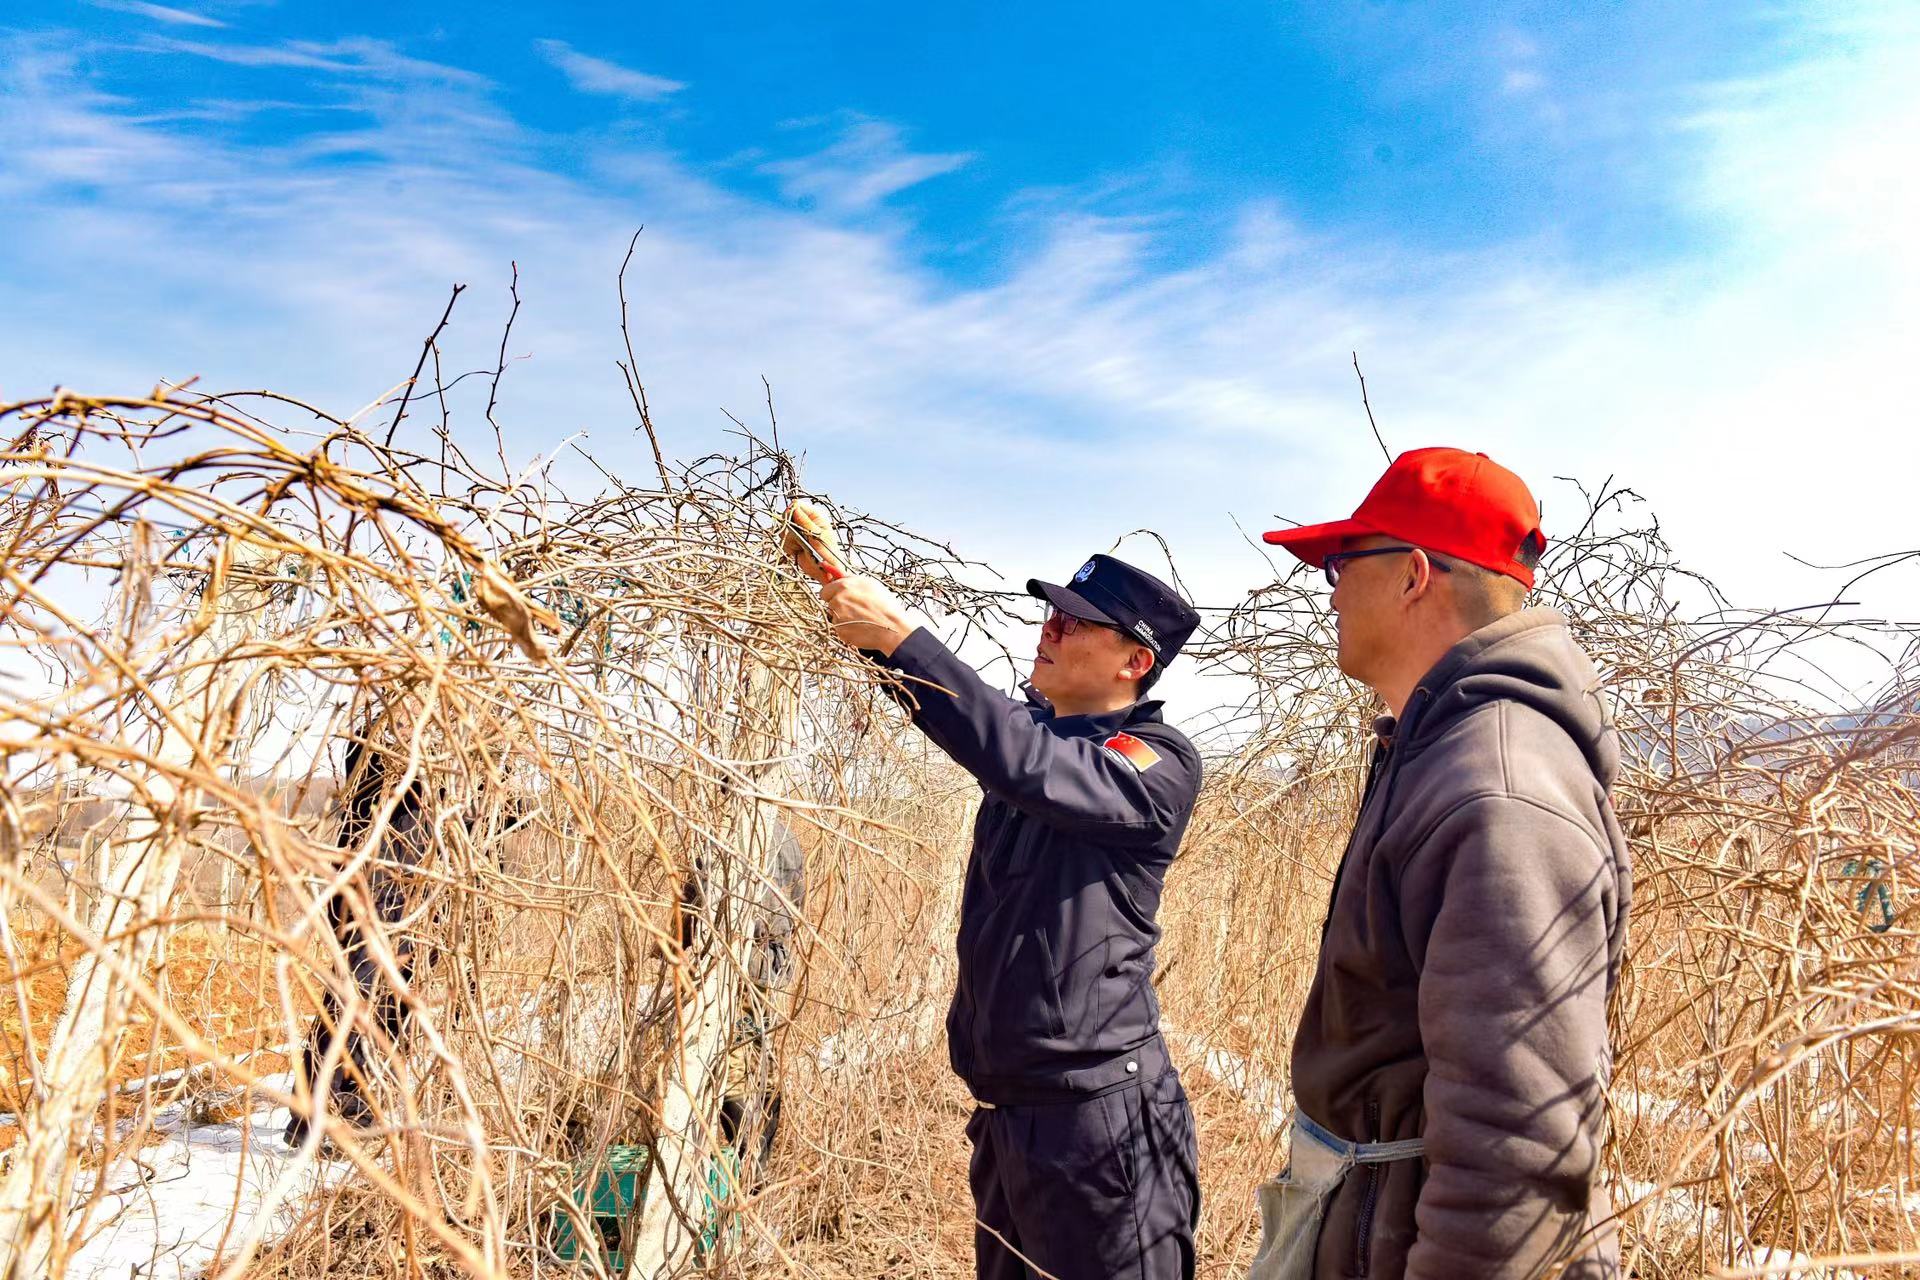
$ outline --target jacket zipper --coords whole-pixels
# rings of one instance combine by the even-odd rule
[[[1376,746],[1370,760],[1356,817],[1336,870],[1320,934],[1320,943],[1324,947],[1341,881],[1354,848],[1358,841],[1367,812],[1367,806],[1372,798],[1375,788],[1389,764],[1389,753]]]
[[[1383,1164],[1374,1163],[1367,1166],[1367,1182],[1356,1225],[1356,1261],[1353,1275],[1366,1277],[1370,1270],[1370,1238],[1372,1225],[1385,1168]],[[1379,1141],[1379,1103],[1370,1100],[1367,1106],[1368,1132],[1372,1135],[1367,1141]]]
[[[1423,701],[1432,698],[1432,692],[1423,686],[1418,688],[1404,709],[1404,715],[1397,719],[1392,739],[1385,747],[1377,745],[1371,758],[1356,819],[1337,867],[1320,936],[1320,946],[1324,947],[1340,885],[1352,853],[1359,843],[1371,812],[1369,808],[1376,790],[1385,782],[1385,792],[1370,838],[1376,839],[1385,822],[1385,811],[1391,804],[1400,764],[1405,756],[1404,750],[1396,754],[1392,745],[1404,742]]]

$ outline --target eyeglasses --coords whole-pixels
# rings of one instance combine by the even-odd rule
[[[1051,611],[1043,626],[1057,631],[1063,636],[1072,635],[1082,626],[1099,628],[1118,632],[1120,628],[1067,614],[1055,607]]]
[[[1402,545],[1331,553],[1324,557],[1322,566],[1324,575],[1329,586],[1336,586],[1343,571],[1346,562],[1371,556],[1409,552],[1425,549]],[[1435,558],[1428,552],[1429,562],[1437,571],[1451,572],[1451,566],[1445,562]]]

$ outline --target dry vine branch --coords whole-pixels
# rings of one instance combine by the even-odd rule
[[[964,1276],[970,1268],[957,1090],[940,1049],[957,881],[973,787],[902,728],[873,671],[830,639],[809,585],[779,552],[780,512],[802,493],[789,456],[747,434],[738,452],[672,465],[659,448],[629,352],[624,368],[660,483],[636,488],[587,462],[593,493],[570,497],[551,458],[521,470],[477,464],[448,430],[429,459],[373,438],[351,420],[272,396],[53,397],[0,407],[0,761],[0,943],[13,997],[0,1017],[0,1068],[17,1122],[0,1209],[5,1256],[58,1274],[141,1175],[141,1152],[191,1108],[312,1113],[320,1126],[265,1196],[236,1186],[222,1274],[547,1274],[560,1235],[594,1236],[578,1198],[617,1144],[650,1142],[660,1167],[635,1241],[661,1269],[747,1274]],[[1619,996],[1609,1183],[1640,1275],[1666,1277],[1915,1251],[1915,838],[1920,829],[1920,686],[1912,628],[1733,606],[1679,565],[1631,491],[1607,482],[1542,567],[1542,601],[1564,610],[1605,672],[1626,768],[1617,802],[1638,862],[1632,953]],[[1312,966],[1318,919],[1352,808],[1373,707],[1332,665],[1324,589],[1303,571],[1208,614],[1193,660],[1237,679],[1246,702],[1209,737],[1208,789],[1168,888],[1158,985],[1202,1127],[1206,1273],[1234,1274],[1252,1249],[1251,1185],[1280,1163],[1288,1039]],[[982,567],[891,522],[834,510],[850,558],[961,633],[1003,637],[1020,599],[971,585]],[[325,1112],[289,1058],[317,1012],[363,1037],[360,1058],[329,1043],[372,1107],[364,1132]],[[1807,693],[1834,645],[1883,660],[1882,694],[1839,713]],[[765,1169],[722,1131],[724,1097],[780,1098],[784,1129]],[[387,781],[366,824],[342,830],[344,749],[352,739],[384,758]],[[774,865],[786,832],[806,854],[803,901]],[[769,940],[787,921],[792,984],[765,981]],[[416,856],[397,853],[413,805],[426,834]],[[274,425],[283,410],[322,434]]]

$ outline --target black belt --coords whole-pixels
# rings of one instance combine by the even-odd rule
[[[1094,1064],[1053,1073],[1036,1073],[1016,1078],[998,1077],[972,1077],[966,1082],[978,1105],[990,1109],[1005,1106],[1044,1105],[1093,1099],[1142,1082],[1154,1080],[1174,1069],[1162,1039],[1157,1035],[1137,1047]]]

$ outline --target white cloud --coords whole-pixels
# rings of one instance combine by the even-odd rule
[[[1502,77],[1502,90],[1510,95],[1519,96],[1536,92],[1545,87],[1546,79],[1540,72],[1531,69],[1514,67],[1507,70]]]
[[[168,24],[194,26],[208,28],[225,28],[228,24],[217,19],[195,12],[139,0],[89,0],[96,8],[127,13]]]
[[[271,44],[211,43],[167,37],[150,37],[133,48],[145,53],[193,56],[240,67],[309,70],[334,73],[344,77],[396,82],[426,83],[480,90],[490,84],[487,78],[473,72],[401,54],[389,42],[360,36],[328,42],[292,40]]]
[[[576,90],[638,101],[660,101],[686,88],[686,83],[625,67],[610,61],[580,53],[565,42],[554,39],[543,39],[535,42],[544,57],[563,73]]]
[[[901,129],[884,121],[856,118],[831,145],[808,156],[770,162],[760,166],[762,171],[778,178],[782,192],[790,199],[810,201],[826,209],[845,212],[867,209],[908,188],[961,168],[973,159],[970,153],[916,153],[907,149]],[[789,127],[802,127],[815,122],[789,122]]]
[[[1887,23],[1870,36],[1833,32],[1792,68],[1738,86],[1702,87],[1698,112],[1676,125],[1676,200],[1715,231],[1711,254],[1600,274],[1554,245],[1518,242],[1442,257],[1300,229],[1265,205],[1251,205],[1224,246],[1172,272],[1155,265],[1162,228],[1074,212],[1053,215],[1041,244],[989,285],[959,289],[920,268],[904,231],[849,216],[962,157],[912,157],[893,128],[870,120],[776,176],[835,216],[823,217],[737,196],[660,150],[606,156],[589,180],[547,171],[479,83],[430,78],[350,99],[368,123],[317,144],[264,146],[136,122],[131,105],[89,87],[70,56],[19,50],[0,100],[0,212],[13,242],[0,292],[0,396],[65,384],[110,390],[202,373],[208,385],[276,386],[348,410],[406,374],[453,281],[470,283],[447,342],[449,370],[491,365],[505,311],[507,261],[520,263],[522,309],[501,417],[525,457],[580,426],[608,466],[639,476],[648,464],[610,362],[619,352],[611,278],[634,224],[647,223],[628,283],[640,360],[668,446],[687,455],[726,444],[720,404],[751,414],[763,372],[775,385],[784,439],[809,451],[810,482],[987,557],[1010,572],[1070,568],[1121,531],[1148,524],[1168,534],[1195,589],[1218,603],[1239,598],[1265,571],[1233,526],[1346,513],[1381,466],[1358,404],[1347,353],[1360,350],[1383,433],[1395,448],[1446,442],[1484,449],[1530,478],[1547,499],[1550,532],[1574,501],[1550,476],[1620,477],[1647,495],[1684,557],[1756,602],[1804,604],[1832,582],[1794,568],[1783,552],[1829,560],[1911,544],[1920,372],[1911,357],[1920,273],[1909,239],[1920,210],[1902,142],[1920,132],[1920,85],[1908,74],[1920,37]],[[1911,567],[1867,600],[1909,616],[1916,596]]]
[[[256,68],[284,68],[351,72],[359,69],[356,65],[303,42],[291,42],[280,45],[215,44],[170,38],[153,38],[138,47],[147,52],[196,56],[231,65]]]
[[[1540,46],[1536,39],[1525,32],[1511,27],[1500,27],[1493,33],[1493,45],[1499,55],[1508,59],[1529,60],[1540,56]]]

